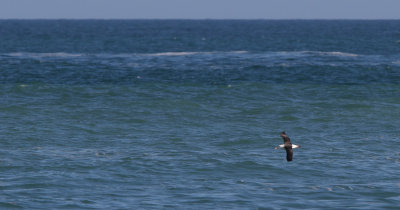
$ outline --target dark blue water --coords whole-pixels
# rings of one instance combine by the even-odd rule
[[[396,209],[400,204],[400,133],[398,129],[400,122],[400,21],[305,21],[129,20],[102,21],[98,20],[1,20],[0,28],[0,208],[53,209],[252,209],[332,208],[341,209]],[[283,143],[278,134],[285,130],[294,143],[303,147],[294,151],[294,160],[286,163],[284,150],[273,150],[276,145]]]

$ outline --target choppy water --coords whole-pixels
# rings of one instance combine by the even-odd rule
[[[400,134],[398,128],[400,124],[400,21],[151,21],[30,21],[2,20],[0,26],[0,208],[55,209],[83,209],[87,208],[114,209],[157,209],[161,208],[184,209],[272,209],[305,208],[368,209],[397,208],[400,204]],[[295,149],[294,162],[286,163],[284,151],[272,149],[283,141],[278,136],[284,129],[291,138],[293,143],[302,145],[302,149]]]

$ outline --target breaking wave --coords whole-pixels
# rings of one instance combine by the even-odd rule
[[[356,57],[361,55],[351,53],[341,52],[335,52],[313,51],[288,51],[266,52],[253,52],[242,50],[244,51],[216,51],[204,52],[200,51],[176,52],[167,52],[145,53],[99,53],[95,54],[85,53],[76,53],[58,52],[44,53],[22,52],[4,53],[0,54],[1,57],[7,57],[30,58],[67,58],[86,57],[90,56],[99,57],[106,57],[110,58],[115,57],[122,57],[149,56],[153,57],[174,56],[182,56],[205,55],[244,55],[248,54],[268,56],[274,57],[275,56],[281,57],[290,56],[326,56],[349,57]]]

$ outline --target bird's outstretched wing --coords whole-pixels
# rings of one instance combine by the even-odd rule
[[[301,145],[298,145],[292,144],[292,148],[294,149],[297,148],[301,148]]]
[[[286,155],[287,162],[288,161],[292,161],[293,155],[293,149],[290,147],[285,147],[287,157]]]

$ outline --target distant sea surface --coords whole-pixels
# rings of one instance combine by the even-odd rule
[[[51,209],[317,209],[398,209],[400,203],[400,20],[369,21],[267,20],[19,20],[0,20],[0,208]],[[274,150],[275,146],[284,143],[278,134],[284,130],[294,143],[303,147],[294,150],[293,162],[286,162],[285,150]]]

